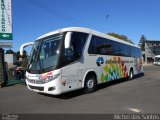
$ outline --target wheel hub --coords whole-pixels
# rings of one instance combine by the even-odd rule
[[[89,81],[88,79],[87,86],[89,88],[93,88],[94,86],[94,80],[90,79]]]

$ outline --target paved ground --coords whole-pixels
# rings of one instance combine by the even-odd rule
[[[160,113],[160,66],[154,66],[150,65],[144,67],[145,75],[130,81],[123,81],[108,83],[102,86],[99,86],[97,91],[91,94],[83,94],[83,92],[79,91],[69,93],[60,97],[43,95],[42,94],[38,94],[27,89],[25,85],[18,85],[7,87],[0,89],[0,113],[37,113],[139,113]]]

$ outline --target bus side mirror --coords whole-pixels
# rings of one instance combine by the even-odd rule
[[[34,45],[34,42],[29,42],[22,44],[20,47],[20,55],[23,56],[23,51],[25,47],[32,45]]]
[[[67,32],[66,36],[65,37],[65,46],[64,44],[65,48],[66,49],[70,48],[71,44],[71,40],[72,32]]]
[[[31,45],[34,45],[34,42],[29,42],[22,44],[20,47],[20,56],[18,64],[22,63],[22,59],[24,48]]]

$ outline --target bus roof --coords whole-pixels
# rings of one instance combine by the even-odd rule
[[[115,41],[125,44],[139,48],[140,48],[140,47],[125,41],[111,36],[97,31],[91,29],[80,27],[66,27],[68,28],[59,29],[55,31],[50,32],[41,36],[37,38],[37,40],[40,39],[47,37],[51,35],[53,35],[58,33],[69,32],[67,31],[76,32],[82,32],[90,34],[91,32],[92,35],[99,36],[100,37],[109,39]]]

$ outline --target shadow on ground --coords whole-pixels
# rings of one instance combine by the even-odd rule
[[[51,95],[42,93],[38,93],[40,94],[48,97],[52,97],[62,99],[70,99],[81,95],[85,94],[83,89],[78,89],[80,90],[77,90],[61,94],[62,95]],[[105,83],[97,85],[97,88],[95,92],[97,91],[113,85],[129,81],[131,80],[127,79],[126,79],[122,78],[124,79],[115,80]],[[137,75],[133,77],[135,78],[133,80],[140,77],[144,76],[144,73],[140,74]]]

